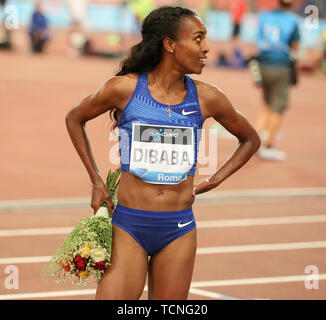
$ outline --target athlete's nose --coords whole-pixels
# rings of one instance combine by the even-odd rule
[[[207,44],[206,40],[202,41],[202,52],[206,54],[210,51],[210,50]]]

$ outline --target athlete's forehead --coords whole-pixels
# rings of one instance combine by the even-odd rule
[[[207,32],[206,26],[198,16],[185,16],[181,21],[178,33],[179,37],[191,36],[196,34],[200,35],[201,34],[205,35]]]

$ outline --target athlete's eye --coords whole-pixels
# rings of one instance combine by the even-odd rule
[[[202,38],[201,40],[201,36],[199,36],[194,40],[197,42],[201,42]]]

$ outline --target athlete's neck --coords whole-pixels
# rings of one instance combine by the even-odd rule
[[[152,84],[156,84],[159,89],[163,91],[167,94],[175,93],[186,90],[185,89],[184,76],[185,75],[171,71],[169,72],[164,72],[158,68],[155,68],[154,70],[149,73],[148,82],[149,80],[149,85]]]

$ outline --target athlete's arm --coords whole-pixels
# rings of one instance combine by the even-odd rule
[[[207,179],[200,181],[194,190],[195,194],[206,192],[214,188],[220,184],[231,175],[243,166],[252,156],[258,149],[260,145],[260,139],[256,131],[248,121],[244,115],[243,115],[233,107],[226,95],[214,86],[206,85],[201,91],[204,93],[200,95],[203,107],[207,115],[214,118],[217,121],[228,131],[238,139],[239,143],[237,147],[233,153],[218,170]]]
[[[86,122],[102,114],[115,107],[121,110],[127,102],[132,93],[134,82],[136,83],[136,80],[129,76],[114,77],[108,81],[97,91],[83,99],[67,113],[65,119],[68,132],[72,142],[86,169],[93,185],[93,196],[91,205],[95,213],[103,201],[106,201],[111,211],[113,209],[113,205],[103,179],[101,176],[94,159],[86,132],[85,127]],[[94,193],[94,188],[97,189]]]

